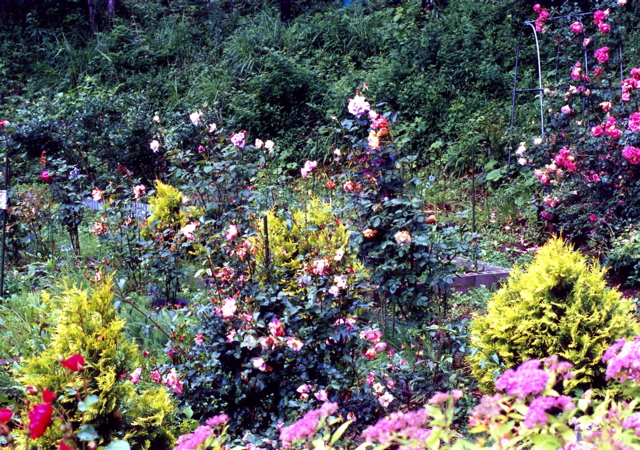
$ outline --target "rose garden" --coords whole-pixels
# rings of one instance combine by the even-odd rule
[[[640,144],[640,7],[635,0],[536,4],[512,0],[499,5],[463,0],[438,1],[288,2],[241,0],[155,2],[109,1],[34,3],[23,0],[3,9],[1,72],[7,81],[0,91],[0,146],[4,203],[0,283],[0,449],[249,449],[640,449]],[[490,263],[510,274],[498,283],[461,287],[460,278],[479,276]]]

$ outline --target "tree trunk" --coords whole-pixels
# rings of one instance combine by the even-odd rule
[[[94,0],[87,0],[89,11],[89,20],[91,29],[95,34],[95,5]]]

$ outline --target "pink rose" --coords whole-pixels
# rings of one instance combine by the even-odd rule
[[[566,105],[561,108],[561,112],[565,115],[567,115],[571,113],[571,109],[569,105]]]
[[[595,126],[591,128],[591,132],[592,136],[596,137],[600,137],[604,135],[604,129],[601,127],[603,126]]]
[[[572,79],[576,80],[580,80],[581,78],[581,64],[580,62],[576,62],[571,70],[571,74],[570,75]]]
[[[610,48],[605,46],[595,51],[594,56],[601,64],[607,62],[609,59],[609,53],[608,55],[609,49]]]
[[[239,148],[243,148],[245,145],[245,139],[246,131],[241,131],[230,136],[230,139],[233,144],[234,145]]]
[[[599,29],[602,34],[606,34],[611,31],[611,26],[608,24],[604,22],[602,24],[601,22],[598,26]]]
[[[635,132],[640,131],[640,112],[637,112],[630,115],[628,125],[628,130],[633,131]]]
[[[627,146],[623,149],[622,154],[622,156],[626,159],[627,159],[629,163],[635,165],[640,164],[640,148],[636,148],[631,146]]]
[[[356,95],[353,99],[349,99],[348,107],[348,111],[359,119],[365,113],[370,110],[370,104],[366,100],[364,96]]]
[[[573,23],[570,26],[571,31],[578,34],[583,32],[583,26],[581,22],[577,21]]]
[[[539,4],[535,4],[533,7],[534,12],[535,12],[539,13],[541,10],[541,5]]]

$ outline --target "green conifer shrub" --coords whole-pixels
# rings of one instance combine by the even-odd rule
[[[26,385],[36,386],[40,390],[46,388],[58,394],[58,406],[63,408],[75,432],[81,423],[91,424],[105,444],[116,439],[125,439],[136,449],[168,449],[174,439],[168,426],[168,421],[172,418],[175,408],[166,389],[157,385],[144,389],[144,383],[135,386],[127,376],[138,366],[139,353],[136,345],[126,340],[123,330],[125,322],[119,318],[112,302],[112,279],[108,278],[90,290],[67,285],[60,296],[52,297],[44,293],[44,302],[51,316],[51,338],[48,349],[38,355],[25,359],[18,380]],[[75,354],[83,355],[86,363],[82,372],[69,375],[60,364],[60,357],[66,358]],[[86,394],[97,396],[99,400],[93,404],[83,413],[79,411],[77,396],[60,394],[72,392],[76,387],[82,398]],[[43,439],[57,442],[61,438],[57,423],[50,427]]]
[[[471,326],[471,344],[478,352],[469,357],[473,374],[484,391],[494,391],[494,376],[507,368],[512,368],[529,359],[540,358],[556,354],[562,359],[572,363],[575,377],[566,384],[567,388],[601,388],[605,382],[605,365],[602,361],[603,352],[620,338],[629,338],[638,334],[640,327],[632,315],[632,302],[621,298],[620,292],[606,286],[603,268],[589,263],[583,255],[567,246],[558,237],[543,246],[530,265],[523,270],[516,268],[505,286],[496,293],[489,302],[487,314],[474,319]]]

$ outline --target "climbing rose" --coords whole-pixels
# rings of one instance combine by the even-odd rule
[[[599,25],[605,21],[609,13],[609,9],[608,9],[604,11],[600,10],[595,11],[593,18],[594,18],[594,24]]]
[[[53,407],[49,403],[36,404],[28,414],[30,422],[29,427],[31,439],[35,439],[43,435],[47,429],[51,421],[53,411]]]
[[[150,145],[150,149],[155,153],[157,153],[159,151],[160,145],[159,141],[154,139],[154,140],[151,141]]]
[[[92,194],[92,199],[97,202],[104,200],[104,197],[101,190],[97,187],[95,187],[92,191],[91,196]]]
[[[61,363],[63,367],[65,367],[74,372],[78,372],[82,370],[85,364],[85,361],[82,355],[74,354],[69,357]]]
[[[183,393],[183,382],[179,378],[177,372],[172,368],[167,375],[165,380],[165,384],[172,389],[175,393],[179,395]]]
[[[581,22],[575,21],[577,22],[572,23],[570,26],[571,31],[578,34],[583,32],[583,26]]]
[[[606,34],[611,31],[611,26],[608,24],[603,22],[598,25],[599,30],[602,34]]]
[[[576,62],[573,67],[570,75],[572,79],[576,80],[580,80],[581,78],[581,64],[580,62]]]
[[[629,118],[628,129],[631,131],[640,131],[640,112],[636,112],[636,113],[631,114]]]
[[[561,112],[565,115],[567,115],[571,113],[571,109],[569,105],[566,105],[561,108]]]
[[[622,156],[630,162],[628,163],[635,165],[640,164],[640,148],[638,148],[630,146],[626,146],[623,150],[622,152]]]
[[[604,63],[608,61],[609,57],[609,47],[605,46],[595,51],[594,56],[600,63]]]
[[[604,132],[602,126],[595,126],[591,128],[591,132],[592,136],[597,137],[603,136]]]

